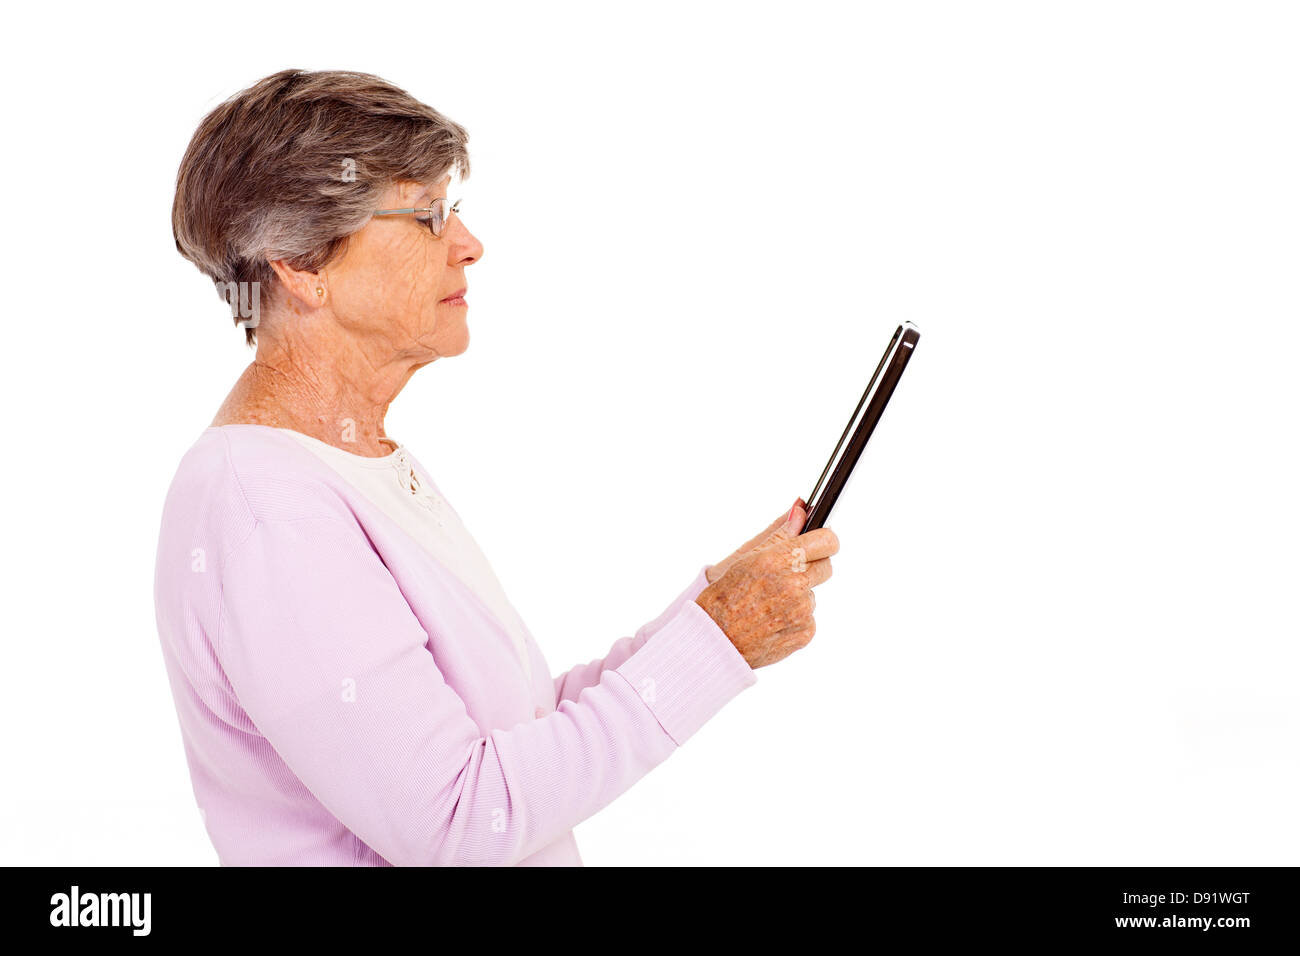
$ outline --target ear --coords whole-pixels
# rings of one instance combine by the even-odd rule
[[[318,308],[325,303],[328,294],[320,294],[317,290],[324,287],[323,278],[318,273],[293,269],[283,260],[274,260],[269,262],[285,292],[301,306],[308,309]]]

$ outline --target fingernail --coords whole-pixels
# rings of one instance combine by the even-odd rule
[[[785,530],[791,534],[798,534],[803,520],[796,518],[796,512],[799,506],[796,502],[787,516],[784,525]]]

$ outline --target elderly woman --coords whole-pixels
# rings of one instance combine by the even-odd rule
[[[180,165],[172,215],[176,247],[225,294],[256,355],[179,466],[164,505],[155,582],[158,628],[196,798],[222,865],[581,865],[571,829],[632,786],[755,679],[753,672],[808,644],[814,632],[812,587],[828,579],[838,543],[829,528],[800,534],[806,515],[802,501],[719,564],[707,565],[658,618],[615,643],[606,656],[555,676],[458,514],[414,455],[384,433],[384,413],[416,369],[467,349],[467,270],[484,252],[446,192],[454,174],[469,175],[465,129],[377,77],[357,73],[284,71],[268,77],[215,108],[200,124]]]

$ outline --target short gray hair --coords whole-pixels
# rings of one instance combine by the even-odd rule
[[[264,298],[275,299],[277,280],[269,262],[281,259],[297,270],[316,271],[342,253],[348,237],[368,223],[386,188],[401,180],[434,184],[452,172],[463,180],[469,175],[466,129],[379,77],[358,72],[285,70],[267,77],[223,102],[202,119],[180,164],[171,218],[177,250],[213,281],[218,291],[250,286]],[[247,344],[255,344],[254,327],[244,323]]]

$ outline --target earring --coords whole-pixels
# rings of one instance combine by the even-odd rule
[[[325,295],[325,291],[323,287],[318,286],[316,289],[316,293],[319,297],[323,297]]]

